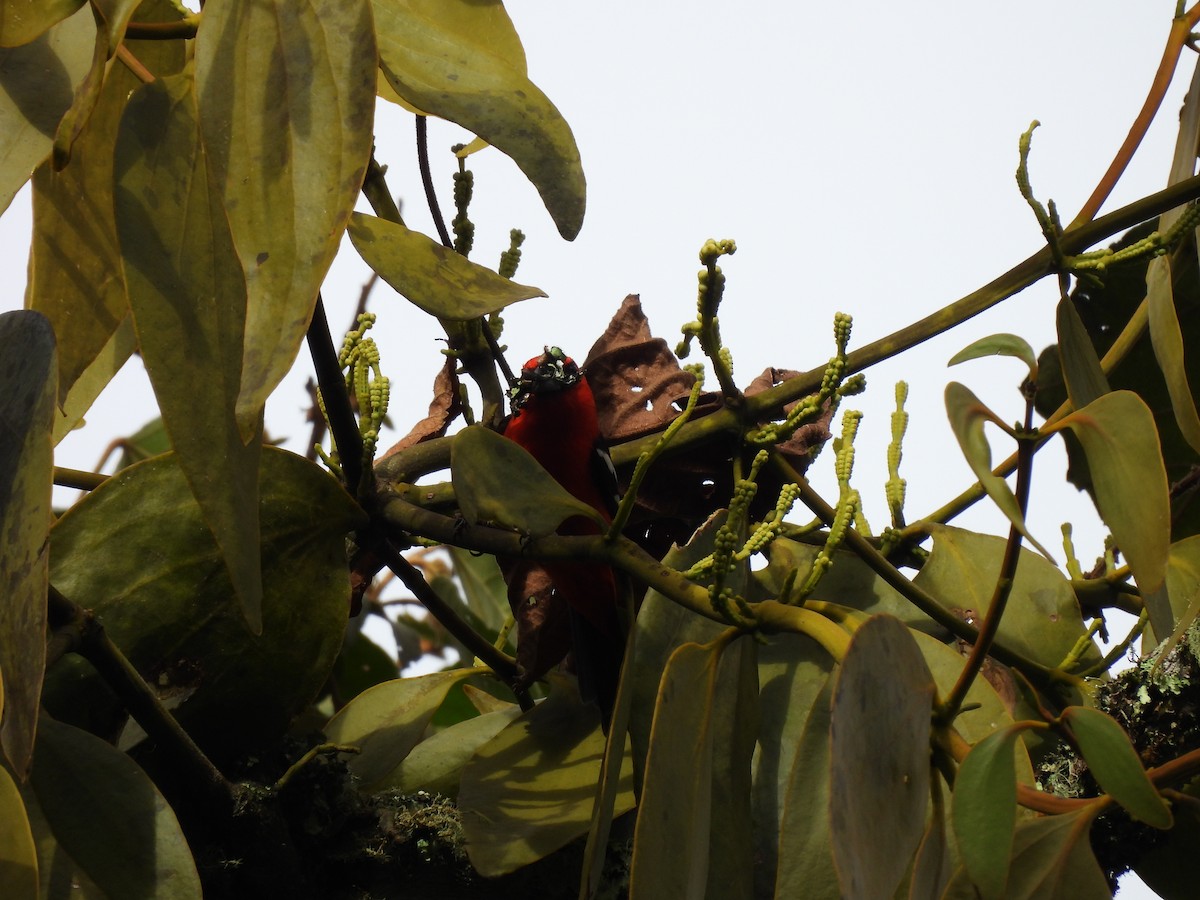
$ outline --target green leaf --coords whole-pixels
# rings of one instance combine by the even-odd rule
[[[360,631],[353,639],[348,638],[339,655],[332,674],[336,687],[336,695],[341,702],[348,702],[367,689],[399,677],[397,661],[392,654],[386,651]]]
[[[416,745],[397,767],[379,782],[380,789],[394,789],[406,795],[420,790],[455,797],[458,793],[462,770],[475,753],[512,722],[522,711],[514,704],[509,704],[508,708],[480,715],[436,732]]]
[[[1194,451],[1200,452],[1200,422],[1185,366],[1185,345],[1175,306],[1170,258],[1163,255],[1150,262],[1147,274],[1147,295],[1149,330],[1155,355],[1164,378],[1176,422],[1184,438]]]
[[[983,898],[1004,898],[1008,869],[1016,821],[1016,774],[1014,762],[1014,747],[1023,729],[1019,726],[1011,726],[991,734],[974,746],[960,767],[955,781],[952,802],[953,825],[964,867]]]
[[[369,0],[317,0],[299,5],[288,0],[215,0],[206,5],[196,40],[196,94],[208,163],[229,219],[230,230],[245,273],[249,297],[237,419],[244,443],[256,433],[266,398],[292,366],[314,310],[319,288],[336,252],[363,179],[372,146],[376,56]]]
[[[361,783],[364,789],[375,790],[381,782],[397,769],[422,738],[433,716],[452,687],[477,673],[468,667],[416,677],[395,679],[364,691],[337,713],[323,730],[331,742],[358,746],[361,752],[350,759],[350,771]]]
[[[0,6],[0,48],[13,48],[33,42],[54,26],[75,13],[85,4],[85,0],[6,0]]]
[[[519,716],[479,750],[462,771],[458,800],[471,863],[485,878],[503,875],[546,856],[586,833],[590,826],[593,800],[605,743],[593,705],[581,703],[570,681],[552,674],[550,697]],[[617,816],[633,808],[633,773],[629,753],[626,749],[614,811]]]
[[[1175,623],[1173,632],[1165,639],[1165,644],[1154,652],[1159,661],[1165,660],[1185,636],[1200,613],[1200,536],[1194,536],[1171,545],[1166,576],[1167,600],[1170,606],[1170,615]],[[1147,635],[1143,636],[1144,646],[1151,647],[1163,640],[1155,632],[1149,641]]]
[[[173,811],[144,772],[127,756],[104,741],[81,730],[43,717],[40,723],[32,782],[39,802],[57,840],[109,897],[179,900],[202,897],[200,881],[190,851]]]
[[[584,516],[603,525],[603,520],[594,508],[573,496],[547,473],[528,452],[514,442],[482,426],[471,426],[456,434],[452,448],[451,469],[456,498],[468,523],[492,522],[519,529],[534,536],[553,534],[566,519],[576,516]]]
[[[1081,753],[1101,788],[1138,820],[1159,829],[1169,829],[1172,824],[1172,815],[1169,807],[1152,784],[1127,734],[1113,718],[1100,710],[1073,705],[1063,712],[1062,719],[1071,729],[1077,741]]]
[[[629,899],[703,896],[708,883],[713,805],[714,729],[713,717],[719,664],[730,640],[723,636],[707,644],[684,643],[670,657],[659,688],[635,832]]]
[[[1040,817],[1020,822],[1015,833],[1006,900],[1111,900],[1112,893],[1091,849],[1088,833],[1095,810],[1086,806],[1078,812]],[[944,894],[945,900],[974,900],[978,895],[961,867]]]
[[[830,709],[833,691],[834,677],[830,676],[824,680],[808,709],[808,714],[794,752],[794,762],[788,773],[786,792],[781,795],[779,841],[777,852],[778,864],[774,896],[778,900],[804,897],[813,900],[841,900],[842,894],[834,864],[830,818]]]
[[[34,312],[15,311],[0,314],[0,537],[0,666],[3,676],[0,706],[4,713],[0,730],[0,747],[20,780],[27,775],[33,748],[45,662],[47,580],[48,576],[47,537],[50,529],[53,468],[52,433],[55,395],[56,356],[54,335],[46,318]]]
[[[465,601],[464,613],[492,635],[497,635],[504,624],[512,615],[507,599],[507,589],[499,565],[494,556],[476,554],[448,545],[447,549],[453,562],[454,573],[462,587],[462,595]],[[515,631],[509,635],[507,646],[515,648]]]
[[[753,791],[752,762],[756,749],[759,726],[759,690],[757,645],[752,637],[735,641],[721,657],[712,709],[712,803],[719,816],[710,831],[709,864],[707,897],[720,896],[728,900],[753,900],[756,862],[752,803]]]
[[[423,311],[444,319],[469,320],[497,311],[515,302],[547,295],[538,288],[522,285],[505,278],[431,239],[402,225],[361,213],[353,213],[348,232],[353,244],[366,263],[395,290]]]
[[[1027,541],[1050,561],[1054,559],[1028,532],[1018,502],[1004,479],[992,473],[990,446],[984,433],[984,425],[986,421],[1002,424],[993,412],[987,407],[965,386],[952,381],[946,387],[945,402],[951,426],[969,465],[988,495]]]
[[[1170,506],[1167,481],[1153,416],[1142,400],[1134,393],[1121,390],[1107,394],[1061,420],[1053,429],[1070,428],[1083,447],[1092,475],[1097,507],[1129,564],[1144,596],[1158,590],[1164,580],[1170,542]],[[1172,629],[1152,620],[1158,634],[1169,634]]]
[[[579,233],[584,215],[586,187],[579,154],[571,129],[551,101],[527,77],[523,51],[499,0],[373,0],[381,69],[394,90],[413,107],[459,124],[508,155],[534,184],[562,236],[570,241]]]
[[[941,816],[931,816],[913,864],[908,896],[910,900],[936,900],[940,897],[953,872],[953,861],[952,852],[947,842],[946,825]]]
[[[894,617],[874,616],[855,632],[835,683],[831,716],[831,772],[830,799],[833,852],[843,893],[849,899],[890,897],[899,885],[922,838],[929,795],[930,725],[935,686],[933,677],[910,631]]]
[[[1064,573],[1039,556],[1022,548],[999,633],[1001,644],[1050,666],[1058,665],[1086,633],[1075,595]],[[934,542],[931,556],[913,581],[958,615],[979,624],[986,617],[1000,571],[1007,541],[1000,537],[975,533],[949,526],[937,525],[930,529]],[[1092,647],[1081,658],[1085,664],[1100,661],[1099,649]]]
[[[221,550],[252,631],[262,628],[262,583],[259,557],[258,480],[261,435],[258,431],[244,444],[235,415],[241,377],[246,319],[246,285],[217,190],[213,185],[201,146],[191,77],[160,78],[136,91],[125,109],[115,151],[115,214],[128,294],[142,355],[173,447],[207,524]]]
[[[90,69],[96,37],[96,27],[90,10],[79,0],[11,0],[0,5],[0,80],[5,88],[0,93],[0,213],[7,209],[13,197],[51,150],[57,125],[72,103],[74,94]],[[30,7],[56,20],[46,31],[42,26],[46,23],[27,10],[21,10],[23,22],[36,32],[24,40],[7,40],[19,34],[11,30],[18,7]]]
[[[131,92],[142,83],[122,65],[112,66],[88,123],[73,147],[71,163],[59,172],[44,163],[33,175],[33,227],[26,306],[44,313],[53,325],[59,348],[59,405],[65,404],[71,388],[108,344],[129,314],[113,212],[113,152],[121,112]],[[150,41],[138,45],[138,58],[159,77],[182,70],[186,49],[181,41]],[[149,0],[139,9],[136,18],[148,17],[165,22],[181,14],[170,0]],[[86,9],[78,15],[92,15]]]
[[[22,799],[16,785],[5,768],[0,765],[0,883],[5,889],[5,896],[11,900],[37,900],[39,879],[36,848]]]
[[[1164,900],[1191,900],[1195,893],[1195,869],[1196,849],[1200,844],[1200,817],[1195,803],[1185,801],[1174,805],[1174,825],[1158,842],[1145,848],[1134,867],[1138,875],[1155,894]],[[1194,780],[1181,791],[1194,801],[1200,787]]]
[[[1072,404],[1077,410],[1107,393],[1110,389],[1102,369],[1099,358],[1075,305],[1068,299],[1061,300],[1056,309],[1057,332],[1062,360],[1062,372]]]
[[[1017,335],[1009,333],[998,333],[977,340],[955,354],[948,362],[950,366],[974,359],[997,355],[1013,357],[1025,362],[1032,378],[1036,379],[1038,366],[1036,357],[1031,347],[1026,340]]]
[[[173,708],[174,714],[210,755],[246,754],[251,748],[278,737],[296,714],[312,701],[328,676],[342,643],[350,595],[344,536],[363,522],[363,514],[336,480],[311,461],[276,448],[264,447],[260,469],[261,558],[264,564],[264,626],[260,636],[249,633],[221,555],[172,453],[126,467],[82,499],[54,524],[51,534],[51,581],[65,596],[91,608],[104,622],[107,633]],[[79,721],[100,710],[90,698],[99,678],[90,671],[77,679],[67,656],[47,674],[47,705],[55,715]]]

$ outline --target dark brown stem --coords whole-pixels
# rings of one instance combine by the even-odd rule
[[[362,441],[350,402],[344,375],[338,361],[338,354],[331,335],[322,300],[319,296],[307,334],[307,342],[314,365],[333,439],[341,463],[345,485],[352,494],[357,493],[362,473]]]
[[[444,247],[453,249],[453,243],[447,230],[437,197],[432,177],[428,151],[427,127],[427,118],[419,114],[416,118],[416,144],[419,168],[428,206],[440,239]]]
[[[515,661],[493,645],[458,616],[456,612],[433,590],[420,571],[407,560],[385,537],[374,548],[385,564],[444,627],[472,653],[492,669],[500,679],[509,684],[514,682],[518,673]]]

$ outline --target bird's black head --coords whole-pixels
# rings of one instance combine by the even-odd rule
[[[514,411],[520,409],[531,395],[562,391],[577,384],[582,377],[578,365],[558,347],[546,347],[542,354],[527,361],[523,366],[518,384],[510,390],[510,397]]]

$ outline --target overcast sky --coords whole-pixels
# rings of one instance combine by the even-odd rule
[[[728,282],[721,324],[743,385],[768,364],[805,370],[822,363],[832,353],[831,324],[834,311],[853,313],[858,347],[939,308],[987,282],[1040,247],[1040,231],[1014,184],[1018,136],[1037,117],[1031,166],[1034,189],[1071,219],[1104,171],[1143,101],[1168,31],[1175,2],[1011,0],[1003,5],[938,2],[779,3],[647,2],[566,3],[555,0],[512,0],[508,8],[525,43],[531,76],[572,124],[589,181],[588,209],[581,235],[574,243],[561,242],[533,190],[509,161],[492,150],[473,156],[477,261],[493,265],[513,225],[528,233],[518,280],[540,286],[551,296],[509,308],[505,336],[516,364],[551,342],[582,358],[626,293],[640,293],[654,329],[672,343],[695,312],[697,252],[705,238],[734,238],[739,252],[722,262]],[[855,478],[875,530],[887,524],[882,488],[894,381],[909,381],[911,419],[904,463],[910,521],[941,505],[971,481],[946,422],[941,394],[948,379],[962,380],[1009,421],[1019,417],[1020,364],[996,359],[945,370],[946,359],[980,335],[1002,331],[1019,332],[1038,350],[1052,340],[1056,287],[1047,281],[904,358],[868,370],[868,394],[846,404],[864,410]],[[423,414],[440,356],[436,325],[382,285],[373,297],[384,369],[393,380],[392,418],[402,430]],[[82,430],[63,442],[58,463],[89,469],[111,437],[132,432],[152,415],[146,378],[136,362],[127,366]],[[1078,551],[1086,567],[1103,548],[1090,504],[1062,482],[1063,461],[1056,448],[1038,456],[1031,529],[1053,552],[1063,518],[1075,519]],[[1104,212],[1165,186],[1178,110],[1193,62],[1188,52],[1159,120]],[[382,107],[377,125],[379,151],[410,226],[432,232],[412,157],[412,116]],[[28,238],[28,192],[0,220],[0,309],[20,307]],[[306,358],[268,405],[268,430],[303,453]],[[366,271],[347,243],[324,290],[335,332],[346,327]],[[465,139],[461,129],[434,121],[429,134],[444,209],[450,209],[451,145]],[[998,516],[980,510],[961,523],[1005,534]],[[834,497],[830,458],[824,458],[814,481]]]

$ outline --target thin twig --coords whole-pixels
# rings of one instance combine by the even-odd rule
[[[427,117],[422,115],[416,115],[416,144],[419,168],[428,206],[440,239],[445,248],[453,248],[453,243],[448,233],[438,201],[432,177],[428,151],[427,128]]]
[[[352,493],[357,492],[362,470],[362,441],[350,402],[342,369],[338,361],[338,354],[331,335],[322,299],[318,296],[316,307],[306,336],[334,441],[342,467],[344,482]]]

